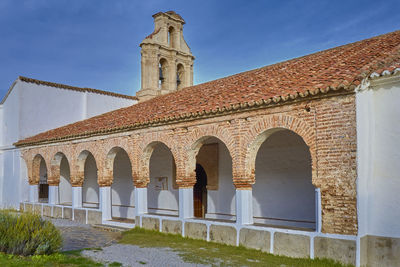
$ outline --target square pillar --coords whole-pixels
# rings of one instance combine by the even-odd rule
[[[72,207],[75,208],[82,208],[82,187],[72,187]]]
[[[50,185],[49,188],[49,204],[50,204],[54,205],[59,204],[59,186],[57,185]]]
[[[249,224],[253,224],[253,206],[252,189],[236,189],[236,223],[240,225]]]
[[[111,186],[110,186],[99,187],[100,191],[100,209],[102,212],[102,220],[111,220],[112,218],[111,207]]]
[[[135,187],[135,216],[139,216],[148,212],[147,201],[147,188],[139,188]]]
[[[35,185],[29,185],[29,202],[34,203],[38,203],[39,201],[39,185],[37,184]]]
[[[193,197],[193,188],[179,188],[179,217],[182,219],[189,218],[193,218],[194,216]]]

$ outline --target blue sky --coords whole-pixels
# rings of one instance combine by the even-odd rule
[[[195,85],[203,82],[318,51],[400,29],[400,0],[370,1],[245,1],[185,0],[148,1],[118,0],[0,0],[0,97],[2,97],[16,78],[21,75],[44,80],[84,87],[89,87],[133,95],[140,87],[140,42],[153,31],[153,14],[162,11],[174,10],[185,19],[184,36],[196,58],[194,68]]]

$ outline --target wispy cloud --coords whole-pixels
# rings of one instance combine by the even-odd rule
[[[344,20],[343,22],[336,25],[330,30],[333,32],[342,32],[348,30],[349,28],[353,28],[361,25],[362,24],[368,25],[368,23],[374,23],[371,19],[380,15],[384,14],[385,9],[384,5],[377,8],[376,9],[374,4],[374,9],[364,12],[355,13],[354,17],[348,20]]]

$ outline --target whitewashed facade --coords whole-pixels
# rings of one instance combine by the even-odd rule
[[[35,83],[23,81],[26,79],[18,78],[12,85],[0,104],[0,200],[0,205],[4,208],[17,208],[20,202],[28,200],[28,185],[26,181],[27,176],[25,162],[20,156],[20,151],[12,144],[19,140],[39,133],[71,123],[82,120],[116,109],[128,106],[137,103],[132,97],[117,96],[96,90],[74,89],[69,89],[62,85],[56,87],[57,84],[45,85],[50,83],[39,81]]]

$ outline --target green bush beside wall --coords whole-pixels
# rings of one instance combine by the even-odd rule
[[[59,231],[51,222],[44,220],[38,215],[27,213],[18,214],[8,211],[0,211],[0,251],[5,253],[28,256],[29,255],[37,255],[50,254],[60,250],[62,243],[62,238]]]

